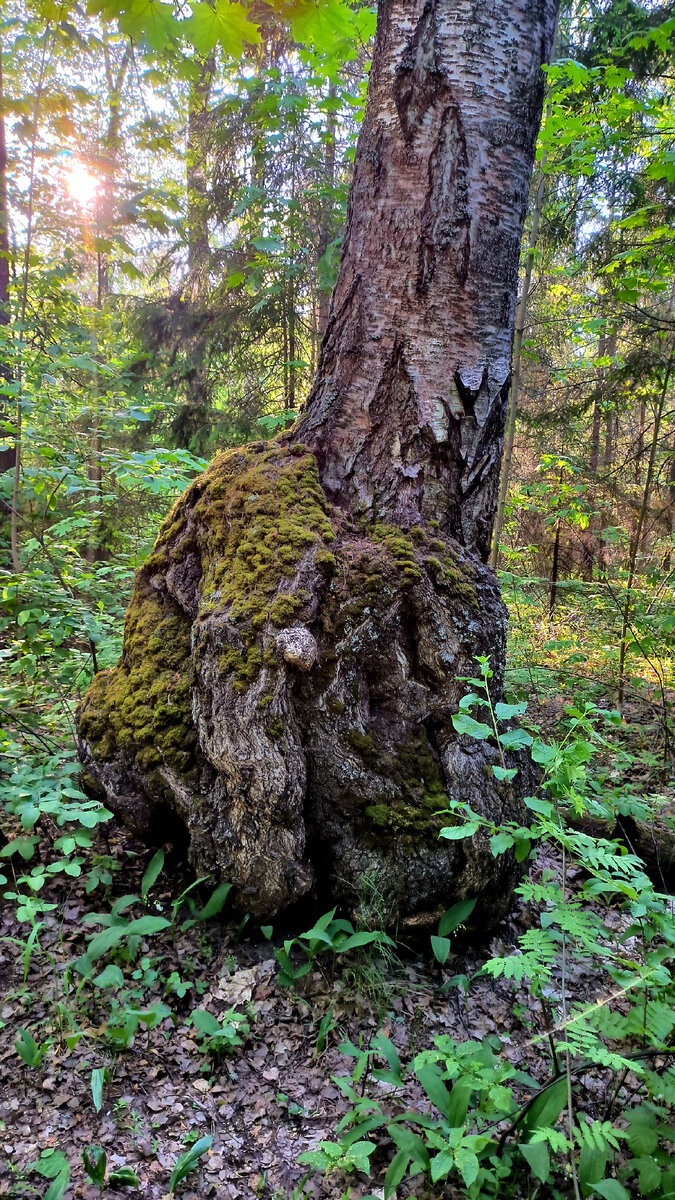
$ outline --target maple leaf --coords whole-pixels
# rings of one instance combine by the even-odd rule
[[[201,2],[194,4],[191,17],[183,24],[188,36],[198,52],[204,56],[210,54],[220,42],[226,52],[234,58],[241,55],[244,43],[252,44],[259,43],[261,39],[259,28],[248,19],[248,10],[238,3],[234,3],[229,0],[217,0],[213,9],[209,4]]]
[[[120,29],[134,40],[144,37],[152,48],[159,52],[165,49],[177,36],[179,25],[173,15],[173,6],[162,2],[162,0],[131,0],[119,18]]]
[[[291,29],[294,40],[319,52],[328,54],[335,49],[336,40],[355,40],[355,14],[343,0],[301,0],[291,18]]]

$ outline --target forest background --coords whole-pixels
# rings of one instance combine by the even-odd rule
[[[173,500],[219,449],[273,436],[294,420],[312,380],[338,263],[350,172],[363,104],[375,9],[343,0],[194,4],[188,14],[153,0],[82,5],[7,2],[0,16],[0,612],[5,885],[28,946],[24,984],[69,887],[110,888],[117,864],[96,839],[106,814],[78,790],[73,735],[75,709],[94,672],[116,662],[133,578]],[[672,747],[675,544],[675,233],[675,19],[668,8],[625,0],[599,4],[564,4],[551,66],[522,257],[512,405],[502,496],[493,552],[511,619],[508,686],[556,735],[556,721],[586,722],[595,710],[620,714],[594,792],[611,787],[625,795],[667,794]],[[566,1176],[579,1187],[573,1150]],[[652,1194],[672,1195],[660,1175]],[[538,1160],[532,1186],[546,1178]]]

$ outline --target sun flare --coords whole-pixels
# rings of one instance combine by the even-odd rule
[[[98,180],[92,175],[84,164],[80,162],[73,162],[68,169],[66,177],[66,184],[68,192],[71,198],[82,207],[86,207],[94,199],[98,186]]]

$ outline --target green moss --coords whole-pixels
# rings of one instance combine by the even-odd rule
[[[471,580],[471,574],[467,565],[459,563],[444,543],[435,539],[428,544],[432,548],[439,551],[439,555],[429,555],[424,558],[424,565],[434,580],[436,584],[441,585],[459,600],[473,608],[478,608],[478,599],[476,591]]]
[[[346,740],[355,751],[368,763],[372,765],[377,761],[377,753],[373,739],[370,734],[364,734],[356,728],[351,728],[346,735]]]
[[[267,731],[269,736],[273,741],[278,742],[282,737],[284,730],[284,724],[278,716],[273,716],[267,723]]]
[[[296,618],[309,597],[306,593],[293,592],[289,588],[306,554],[326,554],[326,546],[334,537],[314,457],[303,447],[294,447],[291,454],[278,445],[267,445],[261,454],[250,447],[219,455],[202,478],[202,492],[194,510],[205,530],[202,549],[203,578],[201,586],[202,609],[226,612],[229,620],[260,631],[268,621],[281,627]]]
[[[425,735],[421,733],[407,745],[392,752],[374,752],[370,763],[384,779],[389,779],[394,786],[395,794],[386,793],[379,799],[365,806],[363,812],[366,827],[371,827],[375,838],[380,843],[390,841],[435,844],[439,830],[448,820],[433,815],[447,806],[447,794],[440,768],[427,742]]]
[[[282,593],[276,596],[269,609],[269,618],[275,626],[285,626],[290,623],[294,616],[302,606],[302,602],[297,596]]]
[[[315,557],[315,561],[320,570],[326,575],[329,576],[334,573],[337,567],[337,560],[334,554],[328,551],[318,551]]]
[[[131,750],[140,768],[147,770],[165,763],[184,773],[190,770],[196,737],[192,722],[188,673],[190,653],[190,622],[174,602],[153,589],[147,579],[153,568],[146,565],[140,573],[125,622],[124,655],[118,666],[96,676],[83,702],[79,726],[80,734],[89,742],[96,757],[109,761],[120,747]]]
[[[192,723],[190,697],[191,621],[162,587],[162,575],[171,563],[185,557],[188,531],[201,560],[199,616],[218,615],[219,636],[226,638],[217,665],[242,694],[266,671],[261,708],[271,704],[274,688],[266,685],[280,666],[268,633],[302,619],[314,597],[297,583],[313,566],[326,583],[316,619],[323,635],[322,657],[314,671],[317,687],[330,692],[338,662],[330,647],[340,645],[340,658],[346,663],[359,652],[359,641],[400,592],[421,580],[423,570],[464,604],[478,604],[469,569],[439,537],[430,539],[421,525],[407,533],[384,523],[363,526],[361,537],[330,550],[335,535],[314,456],[300,443],[286,449],[281,441],[240,448],[219,455],[178,501],[162,525],[153,552],[138,575],[136,589],[127,615],[123,658],[117,667],[96,677],[84,701],[80,729],[98,758],[110,760],[120,748],[133,752],[138,766],[160,779],[157,768],[167,763],[183,773],[193,770],[196,735]],[[431,756],[424,759],[425,738],[416,746],[414,762],[404,752],[381,754],[370,734],[353,728],[346,736],[350,746],[369,765],[391,780],[400,799],[394,817],[387,801],[388,820],[401,829],[428,827],[430,811],[442,806],[444,792]],[[380,801],[366,817],[374,826],[384,819]],[[269,718],[269,737],[281,737],[279,717]],[[327,699],[327,710],[337,715],[345,710],[341,700]],[[193,667],[200,669],[200,655],[208,651],[196,639]]]

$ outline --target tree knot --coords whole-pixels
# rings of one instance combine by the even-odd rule
[[[275,645],[282,655],[285,662],[306,671],[310,669],[317,660],[318,650],[316,640],[308,629],[300,624],[280,630],[275,639]]]

